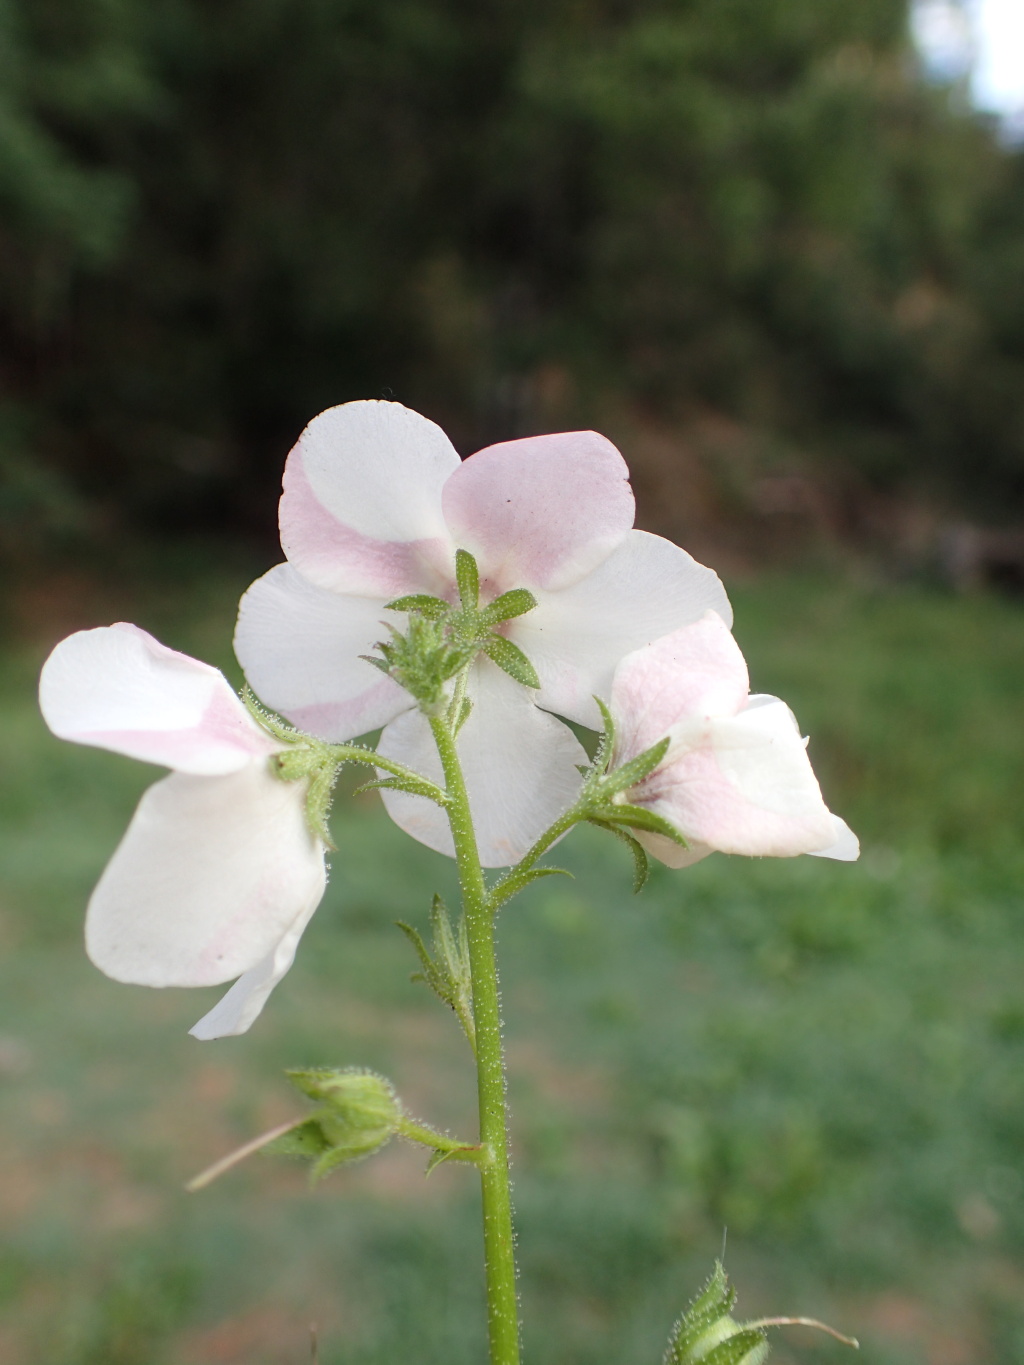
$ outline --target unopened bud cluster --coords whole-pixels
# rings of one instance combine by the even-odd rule
[[[456,552],[456,577],[459,596],[458,606],[428,594],[414,594],[389,601],[387,609],[408,614],[408,626],[404,633],[389,625],[391,639],[377,643],[378,655],[362,656],[397,682],[429,712],[440,706],[446,682],[463,672],[481,652],[518,682],[533,689],[541,686],[536,671],[521,649],[495,630],[504,622],[529,612],[536,606],[536,598],[526,589],[512,589],[481,608],[479,574],[474,556],[461,549]]]
[[[721,1262],[716,1262],[714,1270],[707,1283],[675,1326],[662,1365],[761,1365],[770,1350],[765,1332],[755,1324],[739,1324],[729,1314],[736,1301],[736,1295],[729,1282]]]
[[[351,1069],[289,1070],[289,1078],[306,1096],[317,1102],[318,1107],[307,1119],[270,1144],[267,1149],[280,1154],[304,1157],[313,1161],[312,1175],[314,1182],[337,1166],[370,1156],[385,1146],[400,1128],[403,1117],[402,1107],[394,1090],[386,1079],[369,1070]]]

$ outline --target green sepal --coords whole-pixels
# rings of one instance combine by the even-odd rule
[[[452,732],[453,738],[457,737],[459,732],[468,719],[473,709],[473,701],[468,697],[463,697],[460,702],[458,714],[452,721]]]
[[[663,1365],[687,1365],[701,1358],[702,1353],[694,1354],[701,1344],[706,1344],[707,1335],[729,1312],[735,1303],[736,1295],[730,1285],[721,1261],[716,1261],[709,1279],[674,1326],[664,1358]]]
[[[294,1085],[304,1094],[318,1103],[317,1109],[301,1127],[302,1135],[291,1149],[292,1154],[314,1157],[311,1179],[315,1182],[337,1166],[372,1155],[384,1147],[399,1130],[404,1118],[402,1107],[390,1083],[374,1072],[356,1068],[341,1070],[324,1068],[291,1070],[286,1073]],[[281,1140],[287,1142],[293,1134],[285,1134]]]
[[[594,818],[589,823],[606,830],[628,846],[633,858],[634,868],[633,890],[636,895],[643,889],[649,877],[650,865],[646,851],[637,839],[626,829],[606,821]]]
[[[315,838],[319,839],[327,850],[336,852],[336,846],[331,837],[328,822],[333,796],[333,792],[341,765],[336,764],[322,768],[314,774],[310,780],[305,804],[307,823]]]
[[[435,894],[432,901],[431,916],[434,948],[445,974],[449,990],[448,1002],[458,1018],[472,1049],[476,1053],[475,1019],[473,1009],[473,986],[467,925],[464,915],[459,920],[457,934],[453,931],[446,905],[440,896]]]
[[[624,803],[610,803],[607,807],[597,812],[596,818],[662,835],[683,848],[688,848],[689,844],[683,835],[667,820],[646,808]]]
[[[427,984],[440,996],[444,998],[441,992],[441,981],[434,963],[418,930],[404,921],[395,921],[396,925],[406,936],[412,944],[423,967],[423,971],[412,974],[410,980],[415,981],[423,981]]]
[[[444,622],[414,612],[409,616],[407,631],[403,634],[386,622],[391,639],[377,642],[376,647],[383,661],[383,670],[427,709],[436,706],[441,698],[444,684],[471,661],[476,651],[474,641],[455,641]],[[373,662],[373,656],[362,656]]]
[[[455,557],[455,565],[456,579],[461,603],[464,609],[475,612],[479,602],[479,573],[475,558],[468,552],[462,549],[457,549]]]
[[[759,1365],[769,1353],[769,1344],[765,1333],[759,1329],[747,1329],[740,1330],[720,1342],[704,1355],[699,1357],[700,1365]]]
[[[241,690],[240,696],[244,706],[259,726],[275,737],[289,743],[308,738],[267,709],[259,700],[247,684]]]
[[[419,931],[403,921],[395,922],[414,947],[423,969],[422,973],[414,974],[412,980],[423,980],[444,1003],[454,1011],[474,1051],[476,1046],[472,999],[472,979],[469,958],[468,936],[464,918],[460,920],[457,932],[453,930],[447,908],[441,897],[435,894],[430,912],[433,954],[427,948]]]
[[[483,643],[483,650],[492,661],[516,681],[523,685],[533,689],[540,689],[541,683],[534,666],[520,648],[502,636],[492,635]]]
[[[599,697],[595,695],[593,699],[601,712],[602,722],[602,732],[599,738],[591,770],[598,774],[603,774],[611,760],[614,751],[615,733],[615,723],[607,704]]]
[[[394,777],[370,780],[356,788],[354,794],[364,794],[371,791],[388,790],[396,790],[428,798],[443,808],[448,804],[446,795],[434,784],[425,779],[418,779],[414,776]]]
[[[480,612],[479,619],[482,624],[489,626],[526,614],[537,606],[537,599],[528,589],[518,588],[503,593]]]
[[[269,761],[271,774],[283,782],[306,782],[305,811],[307,824],[312,835],[331,851],[335,848],[329,833],[328,818],[332,802],[334,788],[342,763],[331,746],[297,732],[293,732],[287,747],[272,755]]]
[[[737,1323],[729,1315],[737,1299],[720,1261],[716,1261],[715,1268],[704,1287],[675,1326],[662,1365],[760,1365],[770,1351],[766,1335],[759,1326]]]
[[[662,1365],[762,1365],[771,1350],[764,1328],[788,1325],[809,1327],[820,1330],[853,1349],[860,1349],[857,1340],[840,1333],[825,1323],[809,1317],[772,1316],[743,1323],[735,1321],[730,1315],[737,1297],[730,1286],[721,1261],[716,1261],[714,1270],[705,1285],[673,1328]]]
[[[494,912],[513,897],[532,883],[548,876],[563,875],[573,879],[573,874],[566,869],[555,867],[532,868],[520,873],[513,872],[496,884],[489,894],[489,903]]]
[[[391,668],[386,659],[376,655],[364,655],[359,656],[360,659],[372,665],[386,675],[390,676],[391,672]]]
[[[457,938],[453,931],[451,921],[446,905],[441,896],[435,893],[432,899],[431,920],[435,949],[438,953],[450,980],[454,983],[463,983],[468,989],[471,979],[467,930],[464,920],[460,920]]]
[[[663,759],[670,745],[670,737],[665,737],[657,743],[606,775],[601,785],[603,791],[616,793],[630,789],[641,781],[653,771]]]
[[[292,1156],[309,1159],[316,1159],[330,1148],[316,1117],[311,1117],[288,1132],[268,1143],[259,1150],[272,1155]]]
[[[407,613],[417,613],[430,619],[440,620],[451,610],[450,604],[442,599],[428,594],[412,594],[397,598],[385,604],[385,610]]]
[[[343,1146],[329,1147],[314,1163],[310,1171],[310,1184],[315,1185],[333,1170],[340,1166],[361,1160],[378,1151],[385,1144],[381,1144],[369,1150],[354,1150]]]

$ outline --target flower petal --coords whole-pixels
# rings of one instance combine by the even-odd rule
[[[632,834],[649,854],[667,866],[676,870],[695,864],[711,854],[714,850],[706,845],[691,839],[685,848],[667,837],[653,832],[633,829]]]
[[[511,623],[506,634],[522,648],[536,668],[542,683],[536,704],[592,728],[600,728],[600,716],[592,697],[610,698],[614,670],[625,655],[699,619],[711,609],[729,626],[733,617],[726,593],[717,575],[673,543],[643,531],[632,531],[621,545],[592,572],[573,586],[558,592],[535,591],[539,606]]]
[[[615,672],[611,695],[612,713],[624,718],[617,730],[616,745],[618,762],[634,757],[668,735],[673,726],[688,718],[728,717],[744,709],[750,684],[745,661],[731,633],[716,612],[708,611],[699,621],[684,627],[625,657]]]
[[[613,444],[597,433],[586,431],[533,437],[492,446],[473,454],[448,478],[443,495],[444,516],[456,545],[476,555],[484,583],[496,594],[515,587],[558,589],[576,582],[604,560],[632,528],[635,508],[625,463]]]
[[[312,583],[336,591],[388,598],[413,591],[434,592],[447,584],[453,553],[441,509],[441,491],[446,479],[461,466],[458,454],[442,430],[427,419],[395,402],[357,401],[326,410],[308,424],[287,459],[280,510],[281,542],[289,561]]]
[[[272,753],[278,745],[252,719],[221,673],[213,667],[168,648],[141,629],[125,622],[77,633],[57,644],[45,664],[40,679],[40,708],[49,727],[59,737],[99,747],[192,774],[225,774],[245,768],[255,756]]]
[[[272,776],[268,762],[256,761],[236,773],[215,777],[171,774],[144,793],[132,821],[90,899],[86,925],[86,947],[92,962],[113,979],[150,986],[193,986],[219,984],[257,967],[301,916],[320,901],[326,881],[323,847],[310,833],[305,818],[305,784],[283,782]]]
[[[339,742],[382,726],[409,707],[411,699],[405,691],[360,656],[372,652],[375,642],[386,636],[384,600],[336,593],[314,586],[289,565],[279,565],[252,584],[241,600],[234,647],[251,687],[267,706],[287,717],[295,726],[328,741]]]
[[[841,861],[855,861],[859,858],[860,850],[859,840],[846,823],[840,817],[832,815],[833,824],[834,842],[824,849],[810,850],[811,855]]]
[[[534,705],[529,692],[485,659],[476,664],[470,688],[474,708],[459,733],[457,741],[484,867],[506,866],[519,859],[543,831],[576,799],[582,780],[576,766],[588,762],[585,752],[567,727]],[[419,711],[410,711],[390,724],[383,732],[377,751],[440,783],[444,780],[428,722]],[[454,851],[446,813],[425,798],[387,790],[381,792],[389,814],[407,833],[437,851],[453,857]]]
[[[292,966],[299,941],[319,903],[318,895],[299,916],[267,957],[239,978],[217,1004],[189,1030],[190,1035],[202,1041],[245,1034],[262,1011],[271,993]]]
[[[756,856],[789,856],[827,849],[835,840],[834,818],[824,804],[793,714],[778,698],[753,697],[745,710],[733,718],[685,722],[673,732],[673,745],[663,765],[631,795],[669,819],[688,838],[724,852]]]

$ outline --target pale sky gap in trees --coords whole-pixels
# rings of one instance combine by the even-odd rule
[[[1024,0],[916,0],[913,9],[913,33],[927,67],[938,79],[955,80],[967,77],[973,101],[978,108],[999,115],[1007,133],[1014,141],[1024,139]]]

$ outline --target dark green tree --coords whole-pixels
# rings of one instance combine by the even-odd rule
[[[554,364],[574,382],[562,419],[585,422],[593,395],[613,390],[676,421],[709,406],[877,483],[933,483],[1007,506],[1024,491],[1024,326],[1020,304],[1022,168],[956,94],[925,84],[909,44],[904,0],[414,0],[0,0],[0,437],[6,480],[0,511],[21,527],[30,503],[58,522],[83,506],[115,523],[143,526],[271,525],[281,451],[313,411],[354,396],[394,395],[443,420],[466,448],[543,424],[530,379]]]

